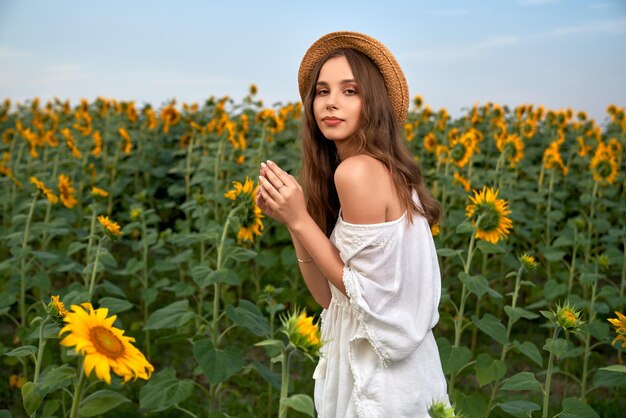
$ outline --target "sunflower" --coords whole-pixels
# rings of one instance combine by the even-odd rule
[[[234,188],[225,193],[225,197],[236,202],[237,206],[242,206],[243,214],[240,218],[239,230],[237,236],[238,239],[244,242],[248,241],[254,243],[254,235],[261,236],[261,231],[264,227],[261,221],[263,217],[261,209],[256,205],[255,198],[257,187],[252,180],[247,177],[244,183],[233,181]]]
[[[82,155],[81,151],[77,148],[76,143],[69,129],[65,128],[61,130],[61,133],[65,139],[66,140],[66,144],[70,150],[72,155],[76,158],[80,158],[83,156]]]
[[[492,129],[493,135],[496,140],[497,141],[502,138],[506,137],[507,131],[507,126],[505,121],[501,119],[496,119],[493,123]]]
[[[109,193],[105,190],[94,186],[92,188],[92,194],[93,196],[108,197]]]
[[[584,157],[594,148],[590,145],[585,145],[585,141],[583,136],[579,136],[577,137],[578,149],[578,154],[580,157]]]
[[[454,181],[456,183],[460,184],[466,192],[471,190],[471,185],[468,179],[463,176],[459,173],[455,171],[453,175]]]
[[[450,150],[447,146],[443,145],[436,145],[435,149],[435,153],[437,157],[439,162],[443,162],[447,160],[450,152]]]
[[[69,313],[66,309],[64,303],[60,299],[59,295],[53,295],[49,304],[48,305],[48,311],[51,316],[56,316],[65,317]]]
[[[161,110],[160,117],[163,123],[163,133],[169,133],[169,127],[178,124],[181,119],[181,116],[177,109],[174,106],[175,103],[173,103]]]
[[[76,191],[72,185],[69,177],[64,174],[60,174],[58,178],[58,187],[59,191],[60,199],[63,205],[68,208],[73,208],[78,202],[74,195]]]
[[[607,141],[607,145],[611,151],[614,156],[618,156],[622,154],[623,149],[623,145],[621,143],[617,138],[613,137]]]
[[[157,115],[155,110],[151,108],[146,108],[142,111],[146,117],[146,124],[149,130],[154,130],[158,125],[158,120]]]
[[[405,125],[404,123],[404,130],[407,141],[409,142],[413,141],[415,133],[414,126],[414,125],[410,123],[406,123]]]
[[[507,135],[496,142],[497,148],[502,152],[504,152],[509,162],[511,167],[516,167],[519,162],[523,159],[524,155],[524,143],[519,136],[520,135]]]
[[[432,153],[434,153],[437,146],[437,140],[435,135],[433,132],[429,132],[424,138],[423,143],[425,148],[427,152]]]
[[[29,180],[29,181],[37,187],[46,197],[48,201],[52,204],[56,204],[58,201],[58,197],[53,193],[51,189],[47,188],[44,183],[37,179],[35,176],[31,176]]]
[[[15,129],[11,128],[2,131],[2,139],[4,143],[8,145],[12,142],[15,137],[16,133]]]
[[[618,176],[618,164],[615,156],[610,146],[602,142],[599,142],[590,164],[590,168],[592,171],[594,181],[597,181],[604,186],[615,183]]]
[[[521,125],[520,127],[520,131],[523,136],[529,139],[533,137],[535,133],[536,127],[536,121],[532,119],[526,119]]]
[[[436,224],[431,227],[431,232],[433,237],[438,235],[440,232],[440,224]]]
[[[527,270],[531,271],[535,270],[538,266],[537,262],[533,256],[526,253],[525,253],[521,255],[519,259],[522,266]]]
[[[562,307],[557,304],[556,317],[556,321],[559,326],[566,330],[578,328],[582,323],[580,319],[581,310],[577,310],[573,307],[567,303]]]
[[[90,115],[89,115],[87,111],[77,111],[74,116],[76,120],[72,127],[79,132],[84,136],[90,135],[92,131],[92,119]]]
[[[615,326],[615,331],[617,335],[615,339],[612,341],[611,345],[615,344],[615,342],[621,341],[621,347],[623,348],[626,344],[626,316],[625,316],[619,312],[614,311],[618,318],[608,318],[608,320],[611,324]]]
[[[89,376],[94,369],[97,378],[111,385],[111,370],[126,382],[131,379],[141,378],[146,380],[150,378],[154,368],[139,350],[130,343],[135,341],[133,337],[124,336],[124,330],[112,326],[116,319],[116,315],[108,317],[108,308],[94,309],[90,303],[84,303],[80,305],[72,305],[69,312],[64,316],[65,326],[59,331],[59,337],[63,337],[60,344],[66,347],[75,347],[75,351],[84,356],[84,366],[85,375]]]
[[[115,236],[120,236],[121,234],[120,225],[115,222],[111,220],[106,216],[99,215],[97,219],[100,224],[105,228],[105,231]]]
[[[282,318],[283,331],[287,336],[292,345],[306,354],[313,356],[319,355],[319,350],[322,345],[320,335],[319,326],[313,322],[313,317],[307,315],[304,310],[299,313],[295,312]]]
[[[94,141],[94,147],[92,151],[92,155],[98,158],[101,154],[102,148],[102,140],[100,132],[96,131],[97,132],[94,132],[92,136]]]
[[[466,216],[472,220],[472,224],[476,229],[476,237],[494,244],[500,240],[506,238],[512,225],[512,221],[507,216],[510,212],[507,201],[497,198],[499,192],[485,186],[481,191],[474,190],[474,196],[468,197],[472,203],[466,206]],[[475,225],[479,217],[482,217],[479,225]]]
[[[249,87],[249,94],[250,96],[254,96],[258,93],[258,89],[256,85],[257,84],[251,84]]]
[[[132,148],[132,141],[130,136],[126,130],[126,129],[120,127],[118,130],[119,135],[121,136],[124,142],[120,145],[121,149],[123,149],[126,155],[130,155]]]
[[[477,149],[475,136],[470,132],[463,134],[460,138],[450,141],[450,153],[449,153],[451,161],[456,165],[461,168],[467,165],[471,157]]]
[[[565,176],[568,172],[568,167],[565,166],[562,158],[559,151],[559,145],[558,140],[552,142],[544,152],[543,157],[543,164],[545,169],[560,170]]]
[[[420,95],[416,95],[413,99],[413,103],[415,107],[415,108],[419,109],[423,104],[424,103],[423,99]]]

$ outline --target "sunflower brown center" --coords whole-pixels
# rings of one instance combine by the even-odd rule
[[[100,326],[96,326],[90,330],[90,336],[96,350],[101,353],[112,359],[116,359],[120,357],[124,354],[124,346],[117,336],[114,335],[111,331],[104,327]]]

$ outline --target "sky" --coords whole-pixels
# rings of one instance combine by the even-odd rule
[[[190,103],[227,95],[240,102],[253,82],[259,89],[258,97],[267,105],[299,101],[297,73],[301,58],[312,43],[327,32],[350,30],[369,34],[387,46],[396,57],[406,76],[412,97],[419,94],[434,111],[443,107],[456,117],[475,104],[491,102],[514,107],[523,104],[544,105],[548,110],[570,108],[585,111],[599,122],[605,121],[607,105],[626,106],[626,0],[583,0],[361,1],[277,1],[198,1],[124,0],[90,1],[0,0],[0,97],[22,102],[37,96],[45,100],[55,97],[76,102],[81,98],[92,100],[99,96],[159,105],[173,98]]]

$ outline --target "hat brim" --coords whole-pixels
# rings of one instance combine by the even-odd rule
[[[319,60],[331,52],[343,48],[350,48],[361,52],[370,58],[376,65],[382,74],[397,122],[404,122],[408,111],[409,101],[408,85],[400,66],[389,50],[381,43],[375,39],[362,33],[346,31],[340,31],[327,34],[317,40],[306,52],[301,62],[298,74],[299,91],[303,102],[312,82],[312,73]]]

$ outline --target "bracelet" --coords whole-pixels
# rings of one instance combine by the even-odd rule
[[[308,258],[310,259],[303,260],[297,257],[296,257],[299,263],[309,263],[313,261],[313,258]]]

